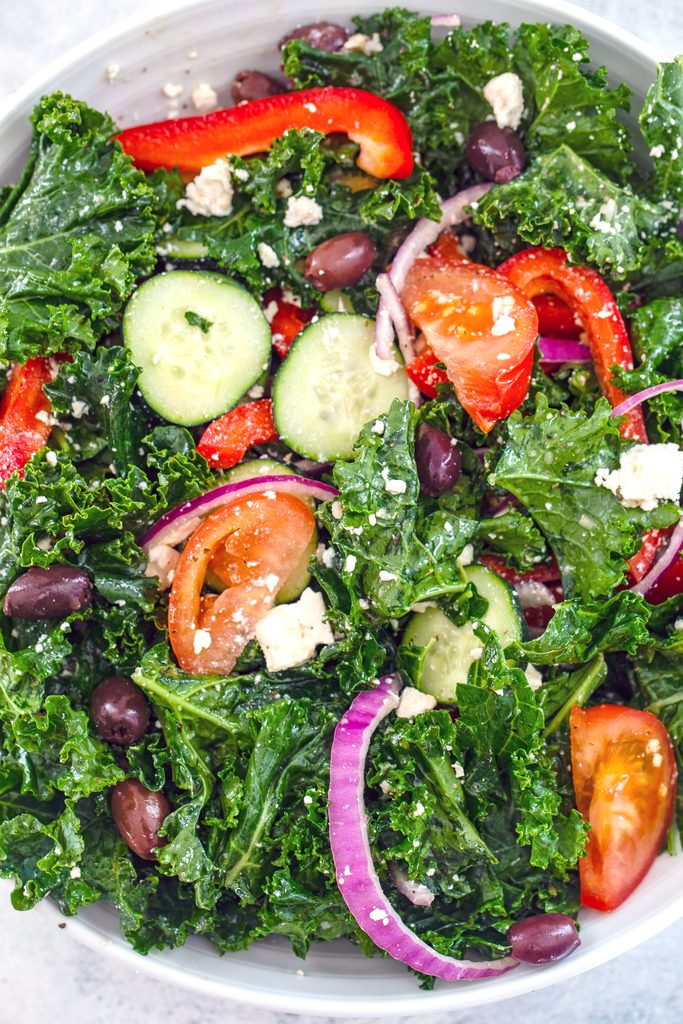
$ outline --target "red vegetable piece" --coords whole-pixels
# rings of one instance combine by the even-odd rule
[[[51,406],[42,386],[54,379],[56,365],[47,358],[38,357],[21,366],[15,363],[9,373],[8,383],[0,402],[0,487],[4,487],[4,483],[15,471],[23,476],[23,470],[32,456],[46,445],[51,432]]]
[[[273,419],[271,399],[265,399],[238,406],[210,424],[204,432],[196,448],[214,469],[228,469],[239,463],[251,446],[276,441],[278,436]]]
[[[551,294],[540,294],[531,299],[537,311],[539,326],[539,335],[548,337],[572,340],[578,340],[583,330],[582,326],[576,322],[576,317],[568,304],[556,296]]]
[[[363,171],[377,178],[406,178],[413,170],[412,133],[404,116],[393,104],[370,92],[351,88],[323,87],[262,98],[231,108],[192,117],[179,118],[126,129],[116,136],[123,148],[143,170],[177,167],[182,172],[196,172],[228,154],[244,156],[267,151],[275,140],[291,129],[311,128],[324,134],[344,133],[361,148],[357,163]]]
[[[439,361],[432,351],[427,349],[406,365],[406,372],[411,380],[423,394],[430,398],[435,398],[437,394],[437,388],[448,381],[446,371],[436,366]]]
[[[281,288],[275,288],[268,291],[264,297],[264,302],[266,309],[272,301],[277,304],[277,310],[270,320],[273,342],[273,346],[280,358],[284,359],[296,337],[310,321],[315,313],[315,309],[304,309],[296,304],[284,300]]]

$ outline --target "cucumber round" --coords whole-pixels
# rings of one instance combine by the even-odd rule
[[[388,375],[377,372],[371,357],[374,339],[374,321],[358,315],[337,313],[320,318],[300,333],[275,377],[272,391],[274,419],[280,438],[301,455],[323,462],[349,457],[358,434],[365,423],[387,411],[395,398],[406,400],[409,396],[409,381],[402,367],[398,366]]]
[[[289,465],[272,458],[271,457],[250,459],[242,462],[221,474],[222,480],[226,483],[233,483],[259,476],[288,475],[296,475],[294,469]]]
[[[454,702],[458,684],[466,681],[470,667],[481,655],[481,642],[474,632],[475,621],[456,626],[439,608],[429,608],[412,616],[404,632],[400,646],[412,645],[425,649],[421,659],[409,659],[414,667],[412,672],[414,685],[443,703]],[[514,593],[505,581],[483,566],[473,565],[465,569],[466,578],[474,584],[480,596],[488,600],[488,608],[480,620],[495,632],[503,647],[516,640],[522,640],[523,624]]]
[[[164,239],[162,244],[159,249],[159,254],[167,258],[182,260],[198,260],[208,257],[208,248],[203,242],[172,236]]]
[[[271,332],[259,304],[246,290],[221,274],[201,271],[177,270],[151,277],[140,286],[129,301],[123,317],[123,337],[134,363],[141,369],[138,386],[149,405],[169,422],[191,426],[217,418],[234,406],[259,379],[271,358]]]
[[[327,313],[354,313],[355,311],[351,300],[345,291],[338,290],[333,290],[323,294],[320,300],[320,307]]]

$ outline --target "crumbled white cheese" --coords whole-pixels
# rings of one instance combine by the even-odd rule
[[[224,217],[229,215],[232,211],[232,204],[234,192],[231,181],[230,168],[228,163],[224,158],[220,158],[213,163],[204,167],[196,178],[187,185],[185,197],[177,202],[177,208],[186,207],[192,214],[197,215]]]
[[[396,713],[397,717],[404,718],[411,718],[428,711],[436,707],[436,700],[431,694],[427,694],[411,686],[407,686],[402,691]]]
[[[310,226],[316,225],[321,221],[323,213],[322,207],[312,198],[305,196],[289,196],[287,204],[287,208],[284,219],[284,226],[292,228],[305,225]]]
[[[115,81],[119,74],[121,70],[121,66],[115,62],[108,65],[106,69],[105,76],[107,81],[111,83]]]
[[[76,419],[80,419],[89,411],[89,407],[86,402],[74,398],[71,402],[71,410],[72,416]]]
[[[649,152],[649,155],[656,159],[661,158],[665,151],[665,148],[663,144],[659,144],[652,147]]]
[[[282,178],[277,182],[275,190],[278,197],[283,198],[289,198],[292,194],[293,190],[292,189],[291,182],[286,178]]]
[[[372,432],[380,436],[384,435],[385,429],[385,425],[384,421],[380,420],[376,420],[372,426],[371,429]]]
[[[369,914],[369,918],[373,921],[381,921],[387,919],[387,915],[384,909],[380,908],[374,908]]]
[[[322,595],[306,587],[297,602],[281,605],[272,609],[256,626],[255,636],[263,651],[268,671],[282,671],[305,663],[313,658],[318,646],[332,643],[334,639],[331,627],[324,621],[325,607]]]
[[[383,582],[388,582],[395,581],[398,577],[393,573],[386,570],[380,570],[378,574],[379,580]]]
[[[404,480],[398,479],[393,479],[389,477],[389,471],[388,467],[384,467],[381,472],[381,476],[384,482],[384,487],[387,493],[391,495],[399,495],[405,493],[407,489],[407,484]]]
[[[70,871],[70,878],[75,880],[81,877],[81,869],[77,866],[73,866]]]
[[[522,81],[518,75],[512,72],[506,72],[493,78],[484,86],[483,93],[486,100],[491,105],[496,123],[501,128],[509,127],[516,131],[520,123],[524,108],[524,102]]]
[[[354,52],[361,52],[368,57],[383,51],[383,45],[377,32],[374,32],[371,36],[361,33],[356,33],[350,36],[343,45],[343,50]]]
[[[468,543],[464,547],[462,551],[455,561],[461,566],[471,565],[474,560],[474,549],[472,544]]]
[[[169,99],[173,100],[178,98],[183,92],[183,85],[178,83],[169,82],[165,83],[162,89],[163,94]]]
[[[617,211],[616,201],[611,197],[607,197],[590,222],[590,226],[593,230],[612,235],[617,234],[620,226],[613,224]]]
[[[543,683],[543,677],[540,671],[536,667],[531,664],[527,664],[525,671],[525,675],[531,689],[537,691]]]
[[[54,468],[57,464],[57,455],[55,451],[48,450],[45,457],[46,461],[49,466]]]
[[[355,569],[357,562],[357,558],[352,553],[346,557],[343,568],[346,573],[352,573]]]
[[[465,774],[463,766],[458,762],[454,762],[452,765],[456,778],[460,779],[464,777]]]
[[[193,643],[193,647],[195,654],[199,654],[204,650],[208,649],[211,645],[212,641],[211,635],[209,631],[204,629],[196,629],[194,634]]]
[[[683,630],[683,617],[678,617],[674,622],[674,629],[678,631],[679,631]]]
[[[573,132],[576,128],[576,121],[571,120],[573,121],[568,122],[566,126],[567,131],[569,132]]]
[[[415,808],[413,812],[413,816],[418,817],[423,816],[425,812],[425,808],[422,802],[418,800],[416,803]]]
[[[393,357],[387,358],[383,358],[379,356],[373,343],[369,350],[369,357],[371,366],[374,372],[382,376],[391,376],[401,368],[400,364]]]
[[[308,806],[310,806],[313,802],[313,798],[309,794],[305,794],[303,798],[303,803]]]
[[[334,500],[331,505],[331,512],[333,517],[337,520],[341,520],[343,516],[343,506],[340,500]]]
[[[636,444],[621,455],[619,468],[611,471],[601,467],[596,474],[595,483],[612,491],[626,508],[638,507],[646,511],[654,510],[660,501],[678,501],[683,483],[683,451],[675,443],[646,445]]]
[[[198,83],[192,88],[191,95],[192,102],[196,110],[200,112],[204,112],[212,110],[216,108],[218,104],[218,97],[216,92],[208,82],[203,81]]]
[[[273,248],[265,242],[259,242],[257,246],[257,252],[260,260],[264,267],[269,269],[279,267],[280,263],[279,257]]]

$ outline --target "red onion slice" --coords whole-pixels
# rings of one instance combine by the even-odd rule
[[[335,730],[331,754],[329,802],[330,841],[339,889],[350,911],[360,926],[378,947],[399,961],[426,975],[452,980],[471,980],[498,975],[518,965],[511,957],[486,963],[458,960],[439,953],[420,939],[400,918],[383,891],[372,861],[364,802],[364,771],[370,741],[379,723],[398,705],[399,678],[387,675],[374,690],[364,691],[357,696]]]
[[[377,277],[376,284],[384,308],[388,314],[397,336],[400,350],[406,364],[410,363],[415,356],[414,343],[414,329],[394,284],[388,273],[382,273]],[[383,360],[391,357],[391,349],[388,356],[382,355]]]
[[[392,863],[389,868],[390,873],[397,890],[410,901],[413,905],[426,907],[431,905],[434,899],[434,895],[426,885],[410,880],[404,871],[398,864]]]
[[[667,548],[642,579],[630,588],[634,592],[638,593],[646,597],[664,573],[671,565],[683,549],[683,516],[672,533]]]
[[[448,28],[459,27],[461,23],[461,19],[458,14],[452,13],[454,14],[436,15],[431,17],[430,22],[432,27],[443,27]]]
[[[544,337],[540,337],[538,341],[539,352],[543,361],[547,363],[579,363],[592,362],[592,356],[589,346],[577,341]]]
[[[452,197],[441,202],[442,218],[438,221],[421,218],[396,252],[388,275],[396,292],[400,293],[404,286],[409,271],[416,258],[422,253],[425,248],[434,243],[442,232],[465,221],[468,217],[466,207],[479,200],[493,187],[493,183],[481,183],[462,190]],[[375,350],[378,357],[382,359],[391,358],[391,349],[394,334],[391,317],[383,296],[379,304],[375,327]]]
[[[628,397],[612,410],[612,415],[626,415],[634,408],[646,401],[663,393],[677,391],[683,391],[683,379],[680,379],[672,381],[664,382],[645,389],[633,395]]]
[[[147,554],[154,548],[165,545],[176,546],[187,538],[210,512],[227,504],[235,499],[270,490],[291,493],[303,498],[314,498],[325,502],[339,495],[337,489],[326,483],[291,474],[260,476],[222,485],[165,513],[140,539],[139,544]]]

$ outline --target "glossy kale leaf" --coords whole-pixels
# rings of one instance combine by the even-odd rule
[[[654,164],[652,191],[660,199],[672,202],[679,208],[683,202],[683,107],[683,55],[671,61],[659,63],[657,78],[648,91],[640,118],[640,126]]]
[[[23,361],[35,355],[93,347],[97,339],[113,325],[138,276],[149,273],[154,265],[155,204],[152,189],[112,137],[115,127],[110,118],[59,92],[43,98],[32,116],[33,136],[28,161],[16,186],[5,195],[0,210],[0,358]]]
[[[494,471],[489,478],[492,485],[507,489],[520,500],[552,548],[560,568],[565,596],[587,601],[607,594],[621,582],[627,567],[625,561],[637,551],[643,530],[668,526],[677,519],[678,510],[664,504],[652,512],[625,508],[609,490],[594,483],[598,469],[619,466],[619,454],[625,446],[607,400],[601,400],[590,417],[565,410],[551,411],[544,396],[539,394],[534,417],[522,418],[518,412],[508,419],[507,438]]]
[[[547,545],[543,536],[529,516],[509,505],[502,513],[490,518],[484,518],[479,521],[477,535],[486,548],[502,556],[509,565],[521,571],[529,570],[543,560],[548,552]]]

